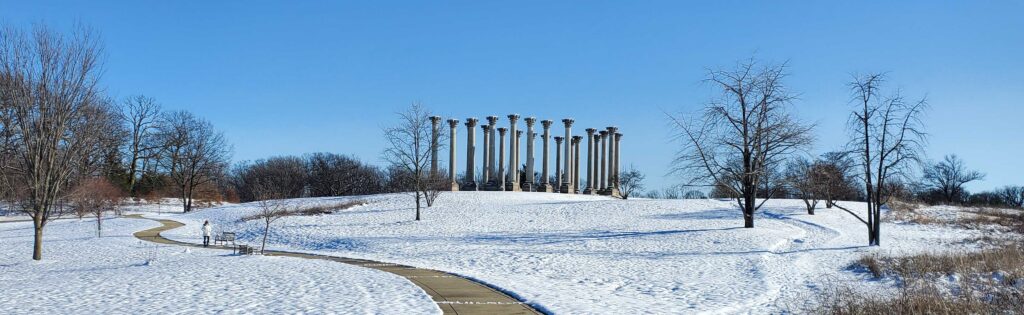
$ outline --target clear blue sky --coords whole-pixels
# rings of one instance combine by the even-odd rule
[[[103,82],[110,94],[121,97],[141,93],[156,98],[168,109],[187,109],[211,120],[234,143],[236,160],[321,151],[347,153],[377,164],[383,146],[379,127],[392,122],[394,112],[418,100],[439,114],[461,118],[516,113],[550,119],[575,117],[579,133],[586,127],[619,126],[623,133],[623,164],[633,164],[648,174],[650,187],[664,187],[676,182],[665,173],[675,147],[663,111],[694,110],[707,100],[710,90],[700,83],[707,67],[725,67],[755,54],[761,60],[790,62],[789,86],[802,96],[793,106],[798,117],[818,124],[816,152],[835,149],[846,142],[849,92],[845,85],[853,72],[889,71],[889,82],[913,98],[927,95],[933,108],[925,120],[931,135],[927,154],[934,159],[953,152],[989,175],[986,181],[970,185],[975,190],[1024,183],[1024,140],[1024,1],[848,1],[702,1],[483,1],[431,2],[369,1],[332,3],[315,1],[0,1],[0,21],[26,26],[39,21],[67,31],[76,20],[102,31],[108,54]]]

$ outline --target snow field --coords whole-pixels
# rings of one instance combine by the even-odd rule
[[[423,221],[413,222],[412,197],[401,194],[288,200],[309,205],[339,203],[360,198],[371,203],[330,215],[290,217],[274,222],[268,247],[393,262],[457,273],[510,291],[538,308],[556,313],[577,314],[635,313],[699,313],[778,312],[806,307],[807,297],[835,281],[862,282],[861,276],[844,270],[865,252],[878,251],[905,253],[959,246],[962,239],[979,236],[978,232],[931,226],[883,224],[883,248],[866,248],[866,230],[860,222],[837,209],[818,209],[816,216],[805,215],[801,200],[770,200],[757,216],[755,229],[743,229],[740,214],[731,201],[703,200],[619,200],[602,197],[540,193],[459,192],[442,194],[433,208],[423,209]],[[202,220],[210,219],[218,230],[237,232],[242,241],[256,244],[263,230],[260,221],[239,222],[239,218],[256,212],[254,203],[213,208],[171,218],[190,225],[164,234],[169,238],[196,242]],[[862,204],[849,203],[845,206],[863,210]]]
[[[250,314],[312,313],[353,314],[439,314],[440,310],[422,290],[400,277],[378,271],[333,262],[282,257],[234,256],[223,250],[189,249],[140,241],[132,236],[132,232],[158,226],[157,222],[135,219],[111,219],[104,222],[104,237],[96,239],[94,221],[60,220],[46,226],[43,261],[38,262],[30,260],[32,241],[31,223],[0,223],[0,289],[0,309],[5,314],[193,314],[197,313]]]

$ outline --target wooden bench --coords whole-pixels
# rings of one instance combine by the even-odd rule
[[[214,244],[217,245],[218,243],[222,243],[225,245],[229,242],[233,245],[235,245],[235,233],[233,232],[224,232],[219,235],[215,235],[215,237]]]
[[[247,245],[241,244],[239,244],[234,247],[234,252],[235,254],[246,255],[251,255],[255,253],[254,248]]]

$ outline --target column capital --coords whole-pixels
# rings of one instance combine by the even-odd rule
[[[481,127],[484,132],[487,133],[491,131],[491,127],[490,125],[482,124]]]
[[[595,134],[592,136],[595,141],[600,141],[600,140],[602,136],[599,134]]]
[[[487,116],[486,119],[488,121],[489,125],[496,125],[499,119],[499,117],[497,116]]]
[[[438,116],[430,116],[429,118],[433,125],[434,124],[438,124],[442,121],[442,117]]]
[[[460,121],[457,119],[450,119],[446,121],[449,123],[449,124],[451,128],[456,128]]]
[[[545,129],[549,129],[553,122],[552,120],[551,120],[542,120],[541,123]]]
[[[528,127],[532,127],[535,123],[536,122],[536,118],[534,117],[526,117],[524,120],[526,124]]]
[[[500,127],[496,129],[502,137],[504,136],[508,129],[504,127]]]
[[[593,128],[588,128],[584,130],[589,134],[587,135],[593,135],[596,131],[597,133],[597,129]]]
[[[574,122],[574,120],[570,118],[565,118],[567,119],[562,119],[563,124],[564,122],[565,127],[571,127],[571,126]]]
[[[609,132],[610,131],[605,130],[601,130],[600,132],[599,130],[599,134],[602,138],[607,136]]]
[[[517,130],[516,133],[516,137],[520,137],[524,132],[523,130]]]
[[[572,137],[572,141],[574,144],[578,144],[581,141],[582,137],[582,136],[577,135]]]
[[[616,133],[615,135],[615,139],[617,140],[622,139],[620,138],[624,135],[621,133]]]
[[[559,136],[556,136],[552,138],[554,139],[556,143],[561,144],[562,140],[563,142],[563,137]]]
[[[516,114],[510,114],[507,116],[509,120],[512,124],[515,124],[516,122],[520,117],[520,115]]]
[[[606,128],[609,134],[613,134],[617,132],[618,131],[618,127],[612,126],[610,126]]]
[[[472,117],[470,118],[466,118],[466,120],[465,125],[470,128],[474,128],[479,120],[476,118],[472,118]]]

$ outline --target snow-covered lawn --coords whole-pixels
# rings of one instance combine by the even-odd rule
[[[154,221],[134,219],[110,219],[104,221],[105,237],[96,238],[94,221],[71,219],[51,222],[45,229],[44,261],[31,261],[32,227],[30,222],[0,224],[0,314],[191,314],[224,313],[228,314],[343,313],[372,314],[437,314],[441,311],[422,290],[400,277],[378,271],[333,262],[280,257],[236,256],[222,250],[186,249],[182,247],[144,242],[132,237],[132,232],[158,226]]]
[[[471,277],[512,292],[537,307],[556,313],[730,313],[751,311],[761,313],[802,308],[808,296],[839,281],[879,287],[887,284],[864,281],[865,275],[845,271],[851,262],[867,252],[908,253],[940,249],[971,248],[962,240],[981,236],[980,232],[939,226],[910,224],[883,224],[883,248],[865,248],[867,233],[862,223],[840,210],[819,209],[814,216],[806,215],[799,200],[769,201],[757,215],[756,228],[744,230],[739,213],[731,202],[711,200],[619,200],[593,196],[576,196],[542,193],[460,192],[442,194],[434,207],[424,210],[424,220],[414,223],[411,196],[389,195],[291,200],[309,205],[339,203],[359,198],[371,203],[330,215],[290,217],[277,221],[272,229],[268,247],[380,260],[442,270]],[[190,225],[164,234],[170,238],[196,242],[202,220],[210,219],[220,231],[236,231],[243,242],[256,243],[263,230],[259,221],[239,222],[239,218],[256,212],[254,203],[213,208],[170,217]],[[862,204],[846,203],[847,208],[862,209]]]

